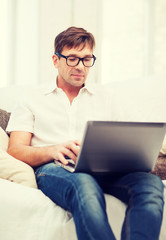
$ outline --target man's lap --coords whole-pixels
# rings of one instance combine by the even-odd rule
[[[50,192],[51,196],[54,191],[59,192],[62,197],[66,187],[70,188],[70,185],[76,183],[78,188],[78,186],[83,187],[88,186],[87,191],[91,188],[98,187],[95,185],[99,185],[102,188],[103,192],[109,194],[113,195],[121,200],[127,204],[131,195],[131,192],[139,192],[141,195],[141,192],[147,192],[147,188],[149,193],[154,192],[158,194],[162,193],[163,189],[163,185],[161,179],[155,175],[149,173],[143,172],[131,173],[124,175],[115,176],[109,175],[95,175],[91,176],[85,173],[72,173],[55,164],[56,163],[52,162],[39,167],[36,171],[36,177],[39,189],[40,187],[42,191]],[[41,182],[41,177],[43,177],[42,180],[42,185]]]
[[[84,196],[85,195],[91,194],[99,192],[102,193],[101,189],[94,178],[88,174],[84,173],[72,173],[68,171],[56,164],[52,162],[44,165],[38,168],[35,173],[36,174],[36,178],[39,189],[40,189],[57,204],[64,208],[68,210],[70,210],[67,205],[68,204],[69,205],[68,201],[71,202],[71,196],[75,194]],[[68,195],[69,197],[70,199],[68,199]]]

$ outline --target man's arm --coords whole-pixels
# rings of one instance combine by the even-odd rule
[[[13,131],[15,132],[11,132],[10,137],[8,149],[8,153],[14,157],[28,164],[33,167],[35,167],[49,162],[55,159],[60,161],[64,164],[66,164],[69,162],[65,159],[65,155],[72,159],[75,162],[80,148],[76,147],[80,145],[80,141],[69,141],[65,143],[61,144],[48,146],[44,147],[36,147],[30,146],[33,134],[28,132],[18,131]]]

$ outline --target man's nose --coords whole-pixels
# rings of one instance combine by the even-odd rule
[[[80,69],[81,67],[81,69],[84,68],[83,60],[80,60],[77,66],[75,67]]]

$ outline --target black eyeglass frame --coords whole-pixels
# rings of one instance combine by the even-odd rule
[[[78,61],[76,65],[72,66],[67,63],[67,59],[70,57],[73,57],[71,56],[66,56],[61,54],[57,52],[54,53],[59,57],[62,57],[66,59],[66,64],[71,67],[73,67],[77,66],[80,62],[81,60],[83,64],[85,67],[92,67],[94,64],[96,60],[96,58],[93,54],[92,57],[83,57],[85,58],[75,57],[78,58]],[[87,58],[93,58],[93,64],[90,66],[86,66],[84,63],[84,59],[86,59]]]

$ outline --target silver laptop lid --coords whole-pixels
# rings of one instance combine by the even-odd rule
[[[120,173],[138,171],[151,171],[154,166],[160,150],[166,131],[166,124],[162,123],[125,122],[97,121],[89,121],[86,126],[84,138],[81,149],[79,154],[78,159],[75,170],[77,172],[85,172],[92,173],[90,172],[103,173]]]

